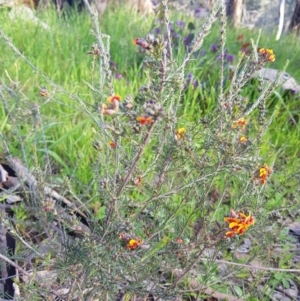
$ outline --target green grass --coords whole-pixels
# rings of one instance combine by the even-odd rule
[[[88,15],[84,13],[79,14],[71,13],[64,17],[58,17],[54,11],[41,12],[39,16],[51,27],[49,32],[37,26],[19,21],[14,22],[14,26],[9,26],[7,11],[1,10],[1,20],[2,28],[7,35],[11,37],[13,42],[28,58],[38,69],[71,93],[76,93],[85,99],[88,104],[94,105],[93,95],[89,89],[83,81],[91,82],[91,57],[87,53],[94,41],[93,37],[90,33],[90,20]],[[118,71],[126,76],[124,80],[115,81],[116,91],[124,97],[127,93],[135,93],[142,80],[136,73],[141,59],[131,40],[136,37],[144,37],[153,21],[131,13],[125,10],[114,11],[110,10],[105,15],[101,25],[103,33],[110,35],[111,48],[111,58],[118,66]],[[90,122],[84,121],[86,117],[80,106],[64,95],[60,95],[59,99],[42,106],[42,114],[46,113],[48,125],[44,125],[46,133],[50,136],[49,148],[61,158],[60,163],[70,164],[76,158],[78,153],[88,151],[88,158],[93,157],[93,151],[90,147],[92,135],[89,131]],[[212,108],[216,102],[214,88],[218,80],[217,68],[214,68],[214,54],[208,53],[211,43],[218,43],[218,26],[215,26],[211,34],[205,42],[203,49],[208,52],[205,65],[197,66],[197,60],[191,70],[199,78],[200,82],[205,84],[198,94],[190,87],[183,106],[183,115],[189,120],[199,117]],[[0,61],[3,71],[2,78],[7,84],[10,80],[21,83],[20,90],[32,101],[40,104],[42,100],[38,92],[40,87],[49,85],[34,72],[21,58],[17,58],[13,52],[1,41],[1,46],[4,50],[5,56],[1,56]],[[268,153],[271,144],[276,149],[285,147],[283,151],[288,157],[295,157],[299,148],[299,127],[291,125],[288,119],[288,112],[293,115],[300,115],[294,98],[286,100],[286,109],[282,106],[270,133],[266,138],[267,142],[264,151]],[[262,35],[260,44],[266,47],[273,48],[276,55],[276,63],[270,67],[281,68],[288,58],[291,62],[287,70],[291,75],[300,80],[300,72],[298,67],[300,49],[295,40],[292,36],[284,36],[276,43],[273,36]],[[242,33],[245,41],[250,41],[251,36],[255,40],[258,32],[242,30],[228,30],[228,52],[237,56],[241,46],[236,40],[237,36]]]
[[[85,100],[87,106],[91,108],[96,105],[97,97],[88,87],[84,81],[88,82],[97,88],[97,77],[92,84],[91,77],[92,57],[87,54],[94,42],[94,38],[90,33],[91,22],[88,15],[84,12],[79,14],[72,12],[60,18],[53,10],[42,11],[37,15],[52,28],[48,31],[29,23],[24,23],[16,20],[12,27],[8,17],[8,11],[1,10],[0,18],[3,31],[10,37],[14,43],[42,73],[71,93],[77,94]],[[79,164],[77,172],[83,182],[88,182],[91,176],[87,168],[95,154],[92,146],[93,134],[89,129],[94,126],[80,104],[62,93],[57,93],[54,100],[41,106],[41,112],[45,117],[43,126],[47,139],[46,143],[59,167],[69,174],[72,165],[77,165],[78,154],[85,153]],[[136,37],[145,37],[154,21],[122,9],[117,11],[109,10],[101,21],[102,32],[110,36],[111,59],[118,65],[118,71],[124,75],[123,80],[115,80],[115,90],[124,97],[128,94],[136,94],[138,88],[143,81],[140,70],[141,56],[131,41]],[[196,92],[190,87],[186,94],[182,109],[182,113],[187,122],[201,118],[216,105],[216,92],[219,76],[213,53],[209,51],[211,43],[218,43],[219,28],[216,24],[202,47],[208,52],[204,60],[197,58],[189,70],[195,74],[203,87]],[[281,105],[279,113],[265,138],[265,144],[262,150],[262,154],[278,154],[280,167],[282,158],[292,163],[288,168],[295,165],[298,160],[299,138],[299,126],[291,124],[289,115],[299,117],[299,110],[297,104],[297,97],[291,97],[287,99],[280,99],[280,91],[278,97],[274,97],[273,103],[285,103],[285,106]],[[0,78],[8,85],[15,81],[22,95],[27,95],[18,104],[10,103],[11,108],[18,107],[25,111],[27,100],[31,103],[42,104],[44,100],[39,95],[40,87],[46,86],[50,91],[54,89],[21,59],[16,56],[1,39],[0,44],[4,54],[0,59],[3,72]],[[276,62],[269,67],[280,69],[285,63],[288,58],[291,62],[286,70],[300,82],[299,58],[300,48],[293,36],[283,36],[278,42],[274,41],[273,35],[262,34],[260,45],[264,47],[273,48],[276,55]],[[227,34],[228,53],[235,55],[235,63],[241,46],[236,40],[238,35],[243,34],[245,43],[251,38],[256,39],[258,33],[254,30],[238,29],[234,30],[228,29]],[[13,121],[6,119],[4,129],[10,129]],[[255,86],[249,86],[249,95],[255,90]],[[28,152],[33,145],[29,138],[28,143]],[[43,155],[43,146],[36,150]],[[179,53],[184,53],[184,47],[180,47]],[[190,20],[197,26],[197,21]],[[22,126],[25,132],[26,124]],[[1,110],[2,119],[5,118]],[[179,19],[178,14],[174,19]],[[19,150],[15,149],[16,155]]]

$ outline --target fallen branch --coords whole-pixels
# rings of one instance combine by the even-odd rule
[[[28,273],[22,268],[14,262],[5,256],[1,254],[0,253],[0,258],[7,262],[8,263],[12,266],[14,267],[20,272],[24,275],[28,276],[26,277],[30,277],[32,276]]]
[[[290,269],[272,268],[264,267],[252,265],[243,264],[239,263],[231,262],[223,260],[217,260],[213,261],[216,263],[220,263],[237,266],[246,268],[250,269],[254,269],[268,271],[284,272],[299,273],[300,273],[300,269]],[[202,261],[209,261],[209,259],[203,258],[199,259]]]
[[[21,163],[20,159],[12,157],[13,156],[7,156],[6,159],[11,168],[14,170],[20,181],[25,183],[31,190],[37,191],[38,189],[38,183],[36,179],[26,167]],[[72,209],[72,210],[80,215],[85,218],[87,218],[87,216],[70,201],[66,198],[47,186],[43,183],[43,188],[44,194],[61,202],[62,202]]]

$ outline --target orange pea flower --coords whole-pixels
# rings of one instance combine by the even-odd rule
[[[142,243],[142,240],[140,239],[133,238],[131,234],[122,232],[121,234],[120,232],[119,238],[126,244],[124,244],[128,250],[134,250],[139,247]]]
[[[149,116],[139,116],[136,118],[137,122],[138,122],[142,125],[151,124],[153,121],[151,117]]]
[[[186,129],[184,128],[179,128],[178,130],[177,128],[176,135],[176,140],[184,140],[185,138]]]
[[[243,117],[239,119],[234,122],[232,128],[234,129],[238,127],[241,127],[243,131],[244,130],[245,130],[247,123],[246,119]]]
[[[116,113],[119,109],[119,103],[121,100],[121,96],[119,95],[113,95],[109,97],[108,96],[107,101],[111,104],[107,105],[108,104],[102,104],[102,114],[105,115],[112,115]]]
[[[264,57],[265,61],[274,62],[275,60],[275,54],[274,54],[272,49],[259,48],[258,51],[263,57]]]
[[[268,178],[271,174],[272,173],[272,169],[270,168],[265,164],[259,169],[258,176],[259,180],[262,185],[266,184]]]
[[[231,210],[231,213],[229,217],[225,217],[224,220],[227,223],[230,230],[226,232],[225,236],[231,238],[235,236],[236,235],[242,235],[250,226],[254,225],[255,221],[254,217],[250,215],[252,214],[246,215],[241,212],[235,213],[235,211]]]
[[[116,148],[116,143],[112,141],[109,141],[109,146],[114,149]]]
[[[107,101],[110,103],[114,103],[116,101],[120,102],[121,100],[121,96],[117,94],[115,95],[113,95],[107,98]]]
[[[241,136],[239,140],[240,143],[242,144],[246,142],[247,142],[247,138],[245,136]]]
[[[131,238],[128,242],[126,246],[128,250],[134,250],[139,247],[142,243],[142,240],[141,239],[137,239]]]
[[[143,49],[150,50],[151,48],[150,44],[144,39],[140,38],[136,38],[133,40],[133,44],[136,45],[137,45],[143,48]]]

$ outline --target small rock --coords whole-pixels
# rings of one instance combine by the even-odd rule
[[[46,30],[50,30],[50,27],[45,23],[38,19],[34,14],[33,10],[26,6],[14,6],[9,13],[9,17],[12,21],[21,20],[30,22],[37,25],[38,26],[40,26]]]

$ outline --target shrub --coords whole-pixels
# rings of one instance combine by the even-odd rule
[[[162,0],[158,8],[163,33],[134,38],[134,43],[143,53],[143,82],[134,95],[125,95],[115,89],[109,50],[109,37],[100,31],[96,15],[91,12],[95,41],[89,52],[92,64],[92,78],[89,85],[93,99],[88,100],[66,90],[43,74],[25,57],[1,31],[1,35],[16,54],[28,62],[53,89],[41,88],[40,94],[44,102],[31,106],[28,100],[16,105],[6,99],[20,96],[17,89],[7,86],[3,90],[3,121],[1,132],[3,160],[2,169],[2,197],[22,204],[3,207],[14,213],[11,218],[3,213],[3,223],[17,243],[16,255],[12,256],[14,262],[9,261],[9,253],[2,257],[21,274],[13,280],[21,292],[19,300],[35,300],[60,298],[64,300],[119,300],[134,298],[151,300],[177,298],[191,299],[195,296],[212,296],[218,299],[238,300],[233,295],[243,298],[258,297],[264,292],[253,292],[252,283],[245,284],[243,292],[237,284],[230,288],[231,275],[238,273],[232,267],[246,268],[241,278],[247,277],[252,259],[259,256],[263,262],[268,242],[276,236],[278,231],[268,228],[272,222],[265,219],[269,205],[265,196],[273,170],[273,156],[262,157],[260,151],[263,138],[278,111],[278,106],[266,117],[266,101],[276,87],[278,81],[266,85],[256,74],[265,64],[276,60],[273,51],[253,40],[251,51],[240,52],[237,64],[233,70],[227,63],[225,8],[223,3],[216,3],[201,29],[195,33],[181,59],[173,48],[167,1]],[[215,91],[215,107],[204,115],[187,118],[182,112],[192,110],[183,100],[190,93],[186,86],[187,67],[194,62],[194,54],[200,51],[204,40],[218,18],[221,24],[218,69],[220,76],[217,87],[205,87]],[[74,115],[72,127],[62,137],[56,137],[51,118],[45,109],[50,102],[59,103],[60,93],[69,97],[81,111]],[[228,250],[235,245],[246,245],[240,238],[244,235],[253,238],[251,252],[244,263],[231,262]],[[244,94],[244,89],[253,76],[257,77],[259,93],[258,98],[249,100]],[[83,153],[73,154],[71,147],[79,143]],[[70,163],[63,159],[63,151],[72,153]],[[62,165],[67,176],[63,176],[55,161]],[[86,174],[77,172],[83,161]],[[63,141],[68,141],[70,150],[61,146]],[[254,284],[261,279],[258,272],[255,276]],[[17,153],[23,160],[15,159]],[[34,168],[32,173],[27,167]]]

